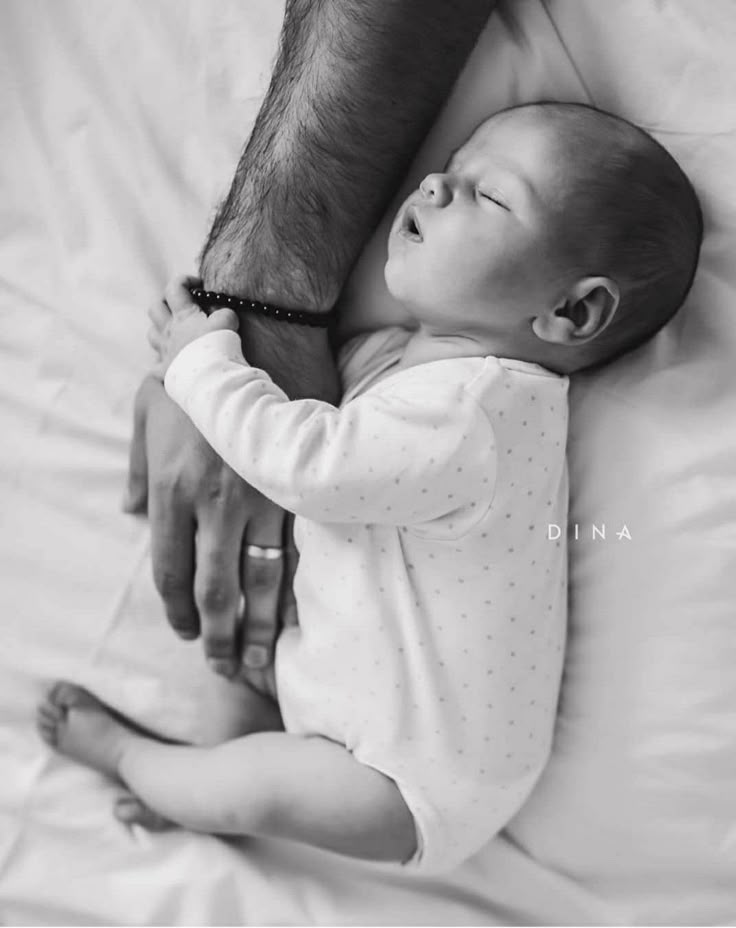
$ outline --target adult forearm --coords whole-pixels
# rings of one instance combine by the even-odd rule
[[[231,188],[218,214],[203,253],[202,274],[206,286],[296,308],[327,310],[333,305],[359,252],[376,224],[458,74],[494,4],[488,0],[287,0],[279,53],[269,90],[237,169]],[[292,396],[305,376],[311,376],[326,342],[321,332],[286,331],[286,326],[246,320],[241,328],[252,360],[281,380],[281,369],[296,356],[303,362],[303,372],[288,371],[291,386],[282,384]],[[283,335],[289,344],[286,350],[280,345]]]

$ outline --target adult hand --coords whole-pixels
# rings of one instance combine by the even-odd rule
[[[237,169],[228,196],[218,212],[202,257],[204,287],[293,308],[331,310],[357,257],[390,200],[490,14],[495,0],[371,0],[287,0],[278,57],[269,89]],[[148,503],[153,542],[154,575],[172,625],[189,638],[202,632],[207,653],[227,672],[234,666],[237,619],[241,587],[245,588],[248,604],[245,625],[248,642],[266,641],[271,655],[283,562],[275,560],[249,566],[242,541],[266,547],[283,543],[283,514],[241,481],[208,446],[152,376],[141,386],[136,403],[136,425],[131,458],[130,509],[140,511]],[[326,329],[295,326],[247,315],[239,320],[248,362],[267,371],[290,398],[313,397],[337,403],[339,387]]]
[[[124,507],[130,513],[148,513],[151,529],[154,582],[165,604],[168,621],[180,636],[190,640],[202,635],[205,652],[214,671],[232,677],[243,664],[257,671],[270,665],[279,624],[280,602],[289,603],[288,593],[282,598],[281,585],[287,571],[283,559],[266,560],[246,555],[248,545],[279,548],[286,545],[284,512],[237,476],[207,444],[181,410],[167,396],[160,380],[152,375],[144,380],[136,395],[127,498]]]

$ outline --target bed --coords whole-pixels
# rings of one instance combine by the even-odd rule
[[[641,123],[668,147],[691,175],[703,204],[707,228],[699,272],[686,307],[652,342],[599,373],[573,379],[568,454],[570,473],[570,596],[568,648],[552,757],[530,799],[509,826],[457,872],[440,880],[352,862],[288,844],[125,829],[111,815],[116,788],[94,773],[50,754],[34,734],[33,709],[52,678],[79,680],[123,712],[169,736],[201,742],[224,736],[238,723],[238,693],[205,670],[198,644],[179,642],[168,629],[152,585],[146,521],[120,512],[134,391],[149,362],[144,308],[174,270],[192,268],[218,198],[223,194],[268,81],[283,8],[276,0],[132,0],[108,5],[81,0],[4,0],[0,8],[0,563],[0,922],[6,924],[733,924],[736,919],[736,176],[736,9],[729,0],[516,0],[493,16],[406,181],[412,184],[493,109],[536,98],[590,102]],[[352,313],[380,305],[381,229],[357,266],[348,291]]]

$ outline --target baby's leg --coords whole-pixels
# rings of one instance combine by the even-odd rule
[[[39,714],[39,726],[44,737],[59,750],[120,780],[156,814],[191,830],[210,833],[283,837],[345,854],[375,860],[404,861],[414,854],[416,838],[413,820],[394,781],[377,771],[358,763],[343,746],[319,737],[303,738],[280,732],[259,732],[210,748],[170,745],[145,736],[125,725],[89,693],[68,684],[57,686]]]
[[[109,768],[110,749],[109,740],[113,735],[117,738],[122,728],[126,737],[130,730],[149,739],[164,743],[174,743],[141,728],[131,721],[103,704],[87,691],[73,684],[58,682],[38,709],[38,725],[41,735],[48,743],[77,760],[115,778],[115,772]],[[242,704],[241,732],[247,732],[284,729],[277,703],[252,684],[250,679],[243,670],[242,685],[247,688],[247,697]],[[114,811],[117,818],[128,825],[139,824],[150,830],[159,832],[177,826],[145,805],[139,797],[129,794],[117,798]],[[99,738],[93,737],[93,729],[100,726]],[[69,708],[86,711],[68,715]],[[108,715],[119,724],[115,726],[110,725]],[[91,750],[95,756],[88,756]]]

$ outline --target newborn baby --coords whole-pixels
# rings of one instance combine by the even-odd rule
[[[254,733],[212,748],[169,745],[146,736],[78,687],[59,683],[39,710],[40,733],[57,749],[119,779],[156,814],[198,832],[284,837],[350,855],[439,871],[451,869],[480,849],[519,809],[539,776],[550,752],[565,640],[567,584],[565,540],[549,540],[547,526],[566,520],[568,487],[565,459],[568,375],[610,361],[647,340],[676,313],[690,287],[698,257],[703,222],[693,189],[671,156],[642,130],[593,108],[566,104],[534,104],[502,111],[482,124],[439,173],[430,174],[401,206],[389,235],[385,282],[405,314],[396,324],[351,338],[338,353],[345,394],[339,408],[314,400],[291,401],[265,374],[245,361],[231,310],[203,314],[181,286],[161,341],[167,390],[229,465],[274,502],[297,515],[294,537],[301,556],[294,584],[300,625],[283,631],[276,652],[276,690],[285,730]]]

